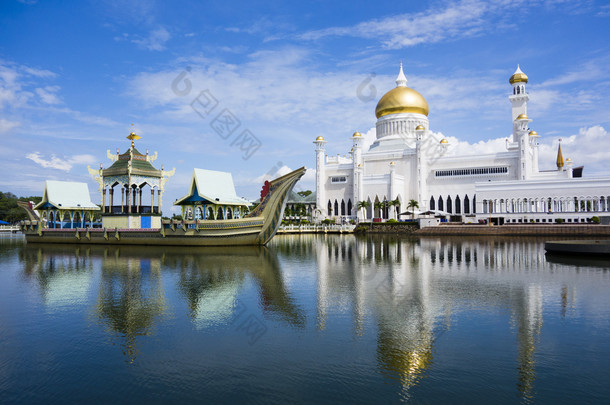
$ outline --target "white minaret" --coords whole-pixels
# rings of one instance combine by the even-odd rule
[[[318,136],[313,143],[316,144],[316,206],[322,213],[325,218],[327,211],[325,203],[326,202],[325,193],[325,184],[326,180],[325,171],[325,144],[326,142],[322,136]]]
[[[514,127],[513,138],[519,143],[519,154],[520,162],[518,171],[520,180],[527,180],[532,173],[532,146],[530,145],[529,134],[529,124],[532,120],[525,114],[520,114],[514,121]]]
[[[352,137],[353,143],[352,155],[353,161],[353,165],[352,169],[353,173],[353,209],[358,217],[361,213],[357,206],[358,202],[362,200],[362,147],[363,137],[361,133],[355,132]],[[351,211],[348,215],[352,215],[355,213]]]
[[[425,156],[423,156],[424,152],[422,149],[422,143],[426,130],[423,125],[418,125],[416,128],[416,137],[417,177],[417,200],[423,210],[428,205],[426,183],[425,174],[427,171],[426,162],[427,160]]]
[[[514,74],[510,77],[509,82],[512,86],[512,93],[509,97],[509,99],[512,104],[512,121],[514,122],[519,115],[523,114],[527,115],[527,101],[529,100],[529,96],[525,90],[525,86],[528,82],[528,77],[521,70],[519,66],[518,66]]]

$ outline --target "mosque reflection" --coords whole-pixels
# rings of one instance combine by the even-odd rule
[[[303,246],[313,246],[317,270],[317,320],[319,329],[325,329],[329,315],[342,311],[352,311],[354,333],[362,335],[367,315],[375,321],[377,329],[377,356],[379,369],[387,377],[399,381],[408,397],[408,390],[422,379],[434,361],[434,344],[451,326],[452,313],[457,305],[481,308],[509,309],[511,316],[510,327],[515,330],[518,358],[515,372],[516,386],[524,398],[530,398],[534,393],[536,344],[542,325],[543,302],[542,281],[537,277],[549,271],[540,241],[520,239],[407,239],[396,237],[345,238],[302,236],[292,239],[279,239],[274,243],[281,251],[304,250]],[[563,312],[573,296],[566,285],[562,293]]]
[[[269,247],[223,248],[73,247],[28,244],[21,252],[25,278],[39,284],[45,306],[51,310],[68,308],[72,305],[93,305],[97,319],[110,333],[121,338],[126,359],[132,363],[138,354],[138,340],[153,333],[156,327],[180,308],[171,292],[177,291],[179,299],[186,301],[187,315],[195,329],[206,330],[228,324],[234,315],[245,286],[252,284],[256,287],[256,298],[265,318],[307,333],[308,319],[323,333],[338,314],[346,315],[355,338],[373,331],[376,335],[376,358],[379,372],[399,385],[408,398],[410,388],[423,381],[435,362],[436,345],[451,328],[456,311],[465,308],[491,308],[510,315],[509,327],[514,333],[515,346],[506,349],[515,353],[514,384],[525,400],[534,396],[536,373],[536,347],[543,322],[543,298],[553,292],[543,288],[550,277],[555,282],[569,276],[566,265],[549,261],[539,240],[517,239],[422,238],[413,240],[396,237],[357,238],[341,236],[300,235],[277,237]],[[575,298],[574,283],[567,277],[559,292],[562,317],[573,307]],[[316,296],[308,317],[306,304],[295,300],[292,287]],[[314,269],[311,288],[307,287],[306,271]],[[286,279],[297,280],[295,286],[288,287]]]

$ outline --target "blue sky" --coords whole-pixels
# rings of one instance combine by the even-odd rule
[[[85,167],[109,166],[105,150],[127,149],[131,122],[143,139],[137,142],[138,149],[160,152],[155,164],[177,172],[167,185],[165,206],[186,192],[193,167],[232,171],[239,195],[256,199],[264,174],[315,164],[313,141],[319,134],[326,137],[328,154],[346,154],[351,146],[350,135],[357,130],[373,137],[375,102],[394,85],[399,63],[403,61],[408,83],[426,98],[430,107],[430,130],[450,140],[455,153],[482,153],[501,151],[511,131],[508,79],[518,64],[529,77],[531,127],[541,135],[541,168],[552,168],[558,139],[562,138],[564,155],[585,166],[585,175],[606,175],[610,148],[610,5],[601,1],[554,1],[496,0],[371,2],[367,1],[260,2],[138,1],[0,1],[0,134],[2,138],[0,190],[23,195],[41,195],[45,179],[88,181],[95,201],[100,199]],[[233,133],[218,134],[213,128],[213,119],[224,110],[240,123]],[[313,188],[312,169],[298,188]],[[253,143],[239,145],[243,130]],[[203,111],[212,101],[216,107],[210,113]]]

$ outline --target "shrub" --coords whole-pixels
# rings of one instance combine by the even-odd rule
[[[594,216],[589,220],[592,222],[596,224],[599,224],[600,222],[600,218],[598,216]]]
[[[385,222],[389,223],[397,223],[398,221],[394,219],[390,219]]]
[[[561,224],[565,222],[564,219],[560,218],[557,218],[555,222],[559,224]]]

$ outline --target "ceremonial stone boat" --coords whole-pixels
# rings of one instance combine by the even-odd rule
[[[194,168],[192,183],[188,194],[174,203],[182,208],[182,220],[163,220],[161,214],[162,198],[165,184],[175,171],[160,170],[151,165],[158,155],[141,154],[135,147],[134,141],[141,138],[133,132],[126,138],[131,139],[131,146],[124,154],[106,152],[112,163],[110,168],[88,169],[98,183],[101,196],[101,206],[91,202],[87,183],[46,181],[42,200],[39,204],[25,203],[21,205],[28,212],[29,220],[21,222],[20,227],[28,243],[55,243],[121,245],[225,246],[242,245],[265,245],[271,240],[280,225],[287,199],[295,184],[306,173],[304,167],[265,183],[261,192],[261,203],[252,210],[248,211],[249,202],[237,196],[230,173]],[[143,192],[144,188],[150,188],[150,203],[144,202]]]
[[[32,220],[22,221],[21,228],[28,243],[57,243],[123,245],[161,245],[184,246],[223,246],[246,245],[265,245],[272,239],[280,225],[287,197],[295,184],[307,170],[303,167],[264,184],[263,199],[256,208],[242,218],[205,220],[185,220],[181,221],[169,220],[161,221],[161,228],[97,228],[93,227],[59,228],[44,227],[42,220]]]

